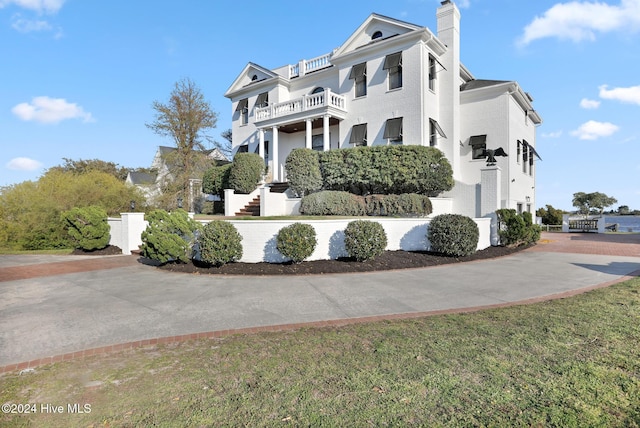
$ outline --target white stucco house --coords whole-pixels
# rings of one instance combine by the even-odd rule
[[[364,145],[415,144],[435,147],[442,151],[451,163],[456,183],[454,189],[443,196],[451,198],[452,212],[480,218],[499,208],[513,208],[519,211],[535,212],[536,138],[536,127],[543,121],[532,105],[533,99],[516,81],[478,80],[460,61],[460,11],[452,1],[446,0],[437,9],[437,30],[435,34],[428,28],[373,13],[341,45],[326,55],[271,69],[249,62],[240,73],[224,95],[232,101],[232,145],[234,153],[245,151],[255,152],[265,159],[270,171],[268,181],[285,182],[284,162],[293,148],[304,147],[322,151]],[[485,149],[503,149],[508,156],[496,158],[495,165],[488,165]]]

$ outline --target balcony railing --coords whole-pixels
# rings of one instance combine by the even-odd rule
[[[270,105],[265,107],[257,108],[255,112],[256,122],[279,118],[298,113],[326,107],[332,107],[346,113],[346,105],[345,96],[333,93],[328,88],[324,92],[303,96],[298,98]]]
[[[321,69],[326,68],[332,65],[330,61],[333,53],[329,53],[309,60],[302,60],[298,63],[289,66],[289,78],[298,77]]]

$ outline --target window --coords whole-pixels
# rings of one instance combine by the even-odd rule
[[[517,212],[518,214],[522,214],[523,210],[523,204],[521,203],[517,203]]]
[[[386,121],[385,128],[383,136],[384,139],[388,139],[391,144],[403,144],[403,117],[397,118],[389,119]]]
[[[249,144],[244,144],[240,146],[239,146],[236,153],[247,153],[249,148],[248,145]]]
[[[367,123],[363,124],[353,125],[350,138],[349,143],[353,144],[356,146],[367,146]]]
[[[383,34],[381,31],[375,31],[371,37],[371,40],[373,40],[377,39],[382,38]]]
[[[322,93],[325,91],[323,87],[316,87],[311,93],[311,94],[315,94]]]
[[[245,99],[241,99],[238,103],[236,110],[240,112],[240,116],[241,122],[242,125],[246,125],[248,122],[248,100],[246,97]]]
[[[313,135],[312,138],[312,149],[316,151],[324,151],[324,143],[323,134],[319,134],[317,135]]]
[[[436,146],[438,138],[443,137],[441,138],[446,138],[446,136],[443,131],[442,129],[436,120],[430,118],[429,120],[430,124],[429,139],[430,146]]]
[[[533,146],[529,145],[528,144],[529,152],[529,174],[533,176],[534,170],[534,156],[538,158],[538,159],[542,159],[541,158]]]
[[[257,81],[258,80],[258,76],[255,74],[254,74],[251,79],[252,83],[253,81]]]
[[[362,63],[353,66],[350,74],[349,78],[354,80],[355,88],[355,98],[366,96],[367,92],[366,71],[366,63]]]
[[[523,163],[522,161],[523,172],[527,174],[527,165],[529,161],[529,157],[528,148],[529,148],[528,144],[525,140],[523,143],[523,153],[522,157]]]
[[[437,76],[436,71],[436,61],[434,57],[430,55],[429,56],[429,88],[432,92],[436,90],[436,80]]]
[[[519,164],[521,161],[522,147],[522,143],[519,139],[517,142],[517,163]]]
[[[265,92],[258,95],[256,102],[256,107],[266,107],[268,104],[268,92]]]
[[[486,139],[486,135],[478,135],[470,137],[470,146],[472,146],[472,159],[485,159]]]
[[[269,141],[264,140],[264,157],[265,161],[268,160],[269,156]],[[259,142],[254,151],[255,154],[259,154]]]
[[[399,52],[386,56],[383,68],[384,70],[388,70],[389,80],[389,90],[400,88],[402,87],[402,52]]]

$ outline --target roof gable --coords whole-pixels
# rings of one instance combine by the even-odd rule
[[[271,70],[250,62],[244,68],[226,92],[224,96],[230,98],[233,93],[251,84],[277,77],[278,75]]]
[[[360,48],[371,44],[378,43],[393,37],[415,31],[424,30],[424,27],[381,15],[373,13],[368,17],[334,53],[334,57],[340,56],[356,50]]]

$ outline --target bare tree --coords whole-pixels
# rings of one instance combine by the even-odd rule
[[[191,179],[202,178],[202,173],[206,167],[206,163],[210,161],[204,152],[205,148],[202,142],[208,139],[205,131],[216,127],[218,114],[211,107],[198,86],[190,79],[186,78],[176,82],[167,103],[153,102],[152,107],[156,112],[154,121],[145,125],[158,135],[171,138],[175,144],[176,150],[169,153],[165,161],[175,184],[167,188],[172,199],[189,197],[189,184]]]

